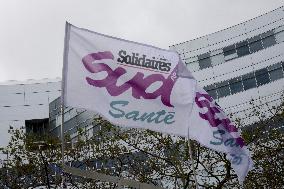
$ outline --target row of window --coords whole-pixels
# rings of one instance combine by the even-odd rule
[[[220,98],[238,93],[246,90],[260,86],[279,79],[283,78],[284,74],[283,67],[284,69],[284,62],[281,62],[270,66],[266,68],[261,69],[238,77],[218,83],[214,84],[204,87],[205,90],[215,99]]]
[[[46,92],[47,93],[56,91],[56,90],[52,91],[46,90],[47,91],[42,91],[40,92],[34,91],[30,93],[22,92],[17,92],[13,94],[25,94],[38,93],[45,93]],[[61,92],[60,88],[58,91],[57,89],[57,91]]]
[[[200,55],[196,57],[193,57],[187,58],[185,62],[191,71],[196,71],[204,69],[210,67],[212,67],[230,60],[254,53],[260,50],[267,48],[283,41],[284,41],[284,31],[284,26],[283,26],[259,35],[253,37],[241,42],[225,47],[222,49],[217,50]]]
[[[33,106],[37,105],[41,106],[45,104],[39,103],[41,104],[35,104],[31,105],[27,104],[21,105],[19,106],[27,106],[25,107],[29,106]],[[5,105],[1,107],[6,107],[6,108],[10,107],[14,107],[16,106]]]

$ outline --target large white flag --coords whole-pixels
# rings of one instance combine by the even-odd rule
[[[137,43],[110,37],[83,29],[78,28],[67,23],[66,29],[64,71],[63,69],[64,97],[64,102],[66,106],[76,107],[88,109],[97,112],[114,124],[122,126],[148,129],[161,132],[183,136],[187,137],[187,126],[191,109],[189,105],[194,101],[196,81],[191,76],[188,71],[187,78],[178,78],[177,73],[182,64],[177,53],[175,52]]]
[[[242,181],[250,168],[252,163],[243,141],[234,125],[230,121],[207,93],[202,89],[196,87],[196,81],[181,61],[177,53],[172,51],[162,49],[147,45],[115,38],[97,33],[84,29],[78,28],[67,23],[66,28],[64,60],[63,77],[63,94],[64,104],[68,106],[88,109],[98,113],[114,124],[127,127],[142,128],[165,133],[188,137],[188,129],[189,131],[189,136],[207,147],[226,153],[239,177],[240,181]]]

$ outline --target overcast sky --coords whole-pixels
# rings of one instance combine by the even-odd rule
[[[68,21],[74,25],[102,33],[130,40],[149,44],[163,48],[167,48],[171,45],[199,37],[237,24],[260,15],[284,5],[283,0],[99,0],[18,0],[0,0],[0,81],[50,78],[61,77],[64,34],[65,21]]]

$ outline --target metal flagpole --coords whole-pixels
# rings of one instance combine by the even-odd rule
[[[189,126],[188,128],[188,140],[189,152],[191,163],[192,161],[191,166],[194,174],[195,186],[196,184],[196,189],[198,189],[198,185],[197,178],[196,170],[194,166],[194,162],[193,157],[191,145],[189,135]]]
[[[61,94],[61,151],[62,155],[61,153],[62,157],[62,166],[65,165],[64,154],[64,129],[63,130],[64,126],[64,99],[63,99],[64,97],[63,96],[65,95]],[[65,183],[65,179],[62,171],[62,187],[64,188]]]
[[[63,64],[62,74],[61,89],[61,144],[62,162],[62,170],[65,164],[64,155],[65,146],[64,142],[64,115],[65,105],[64,101],[65,101],[64,97],[65,93],[65,77],[66,65],[65,65],[67,60],[68,50],[69,48],[68,43],[70,36],[69,32],[70,26],[70,24],[66,22],[65,31],[64,47]],[[65,178],[62,171],[62,188],[66,188],[65,185]]]

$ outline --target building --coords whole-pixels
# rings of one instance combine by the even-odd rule
[[[63,130],[65,134],[69,134],[74,143],[77,139],[78,131],[79,129],[83,129],[84,133],[88,134],[88,137],[92,137],[95,132],[99,129],[100,129],[100,126],[94,127],[92,123],[93,121],[94,116],[98,114],[95,113],[90,111],[86,111],[85,109],[81,109],[69,107],[66,107],[64,111],[64,125]],[[61,124],[62,120],[61,113],[61,98],[57,98],[49,104],[49,123],[48,132],[55,136],[60,137],[61,137]]]
[[[249,115],[252,111],[250,102],[253,98],[255,103],[261,106],[263,114],[268,114],[267,109],[280,103],[283,98],[284,80],[283,76],[284,60],[284,6],[255,18],[223,30],[195,39],[171,46],[170,48],[178,52],[199,83],[217,102],[225,111],[227,114],[231,114],[235,118],[241,118],[243,125],[250,125],[256,121],[256,117]],[[282,122],[278,127],[284,127]]]
[[[9,81],[4,83],[0,83],[0,147],[5,147],[8,143],[10,136],[8,133],[8,130],[13,128],[15,129],[22,128],[29,132],[41,133],[46,131],[48,125],[49,113],[49,103],[53,101],[60,96],[61,92],[61,85],[60,78],[55,79],[29,80],[20,82],[18,81]],[[6,158],[6,155],[0,154],[0,160],[1,157]]]

